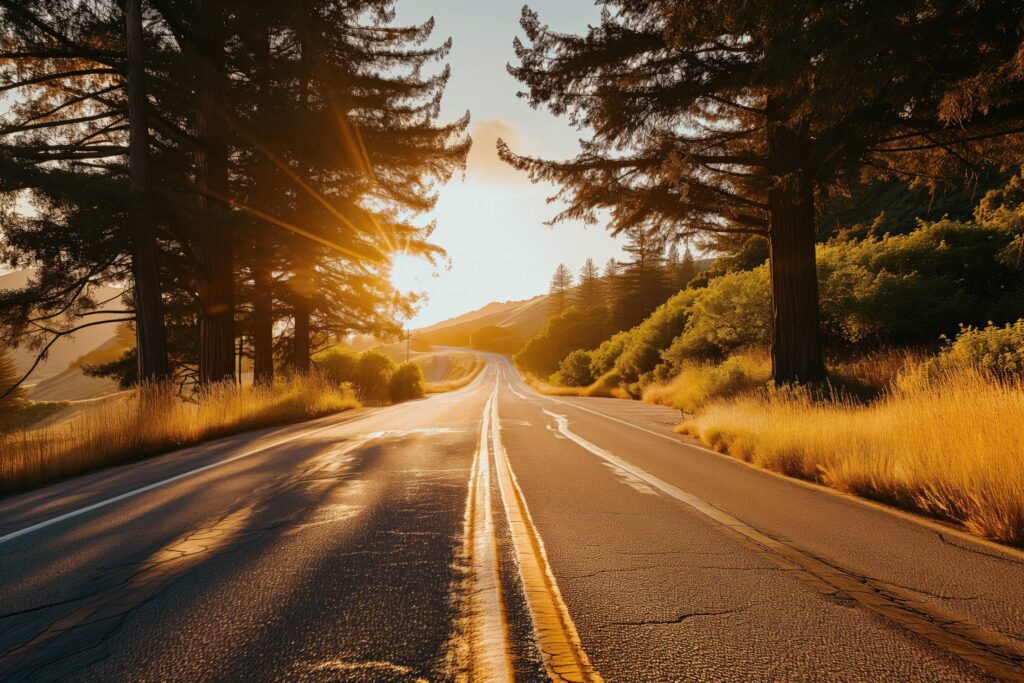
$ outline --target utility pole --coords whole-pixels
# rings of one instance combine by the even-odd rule
[[[411,333],[411,329],[407,328],[406,331],[406,362],[408,363],[410,359],[410,349]]]

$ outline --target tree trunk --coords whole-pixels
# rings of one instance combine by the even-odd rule
[[[254,246],[252,268],[254,289],[253,294],[253,327],[254,383],[264,385],[272,385],[274,375],[273,336],[274,315],[273,300],[272,257],[273,252],[272,235],[262,220],[257,218],[253,223]],[[258,24],[254,40],[254,78],[260,85],[259,117],[264,131],[270,130],[270,115],[266,110],[270,101],[270,33],[266,7],[258,5]],[[254,154],[256,160],[256,197],[265,199],[273,196],[273,163],[258,149]]]
[[[196,164],[200,223],[198,244],[202,269],[199,291],[200,307],[200,348],[199,377],[202,384],[234,379],[234,293],[232,236],[224,203],[228,197],[228,171],[223,92],[226,80],[222,75],[224,58],[224,21],[223,0],[197,0],[199,25],[198,50],[199,85],[196,118],[196,133],[199,140],[196,153]]]
[[[273,313],[272,280],[266,261],[258,254],[261,248],[257,247],[257,254],[254,266],[253,350],[254,354],[254,383],[265,385],[272,384],[274,375],[273,341]]]
[[[299,293],[295,300],[294,321],[294,342],[291,363],[293,370],[302,373],[308,372],[310,366],[311,344],[310,321],[311,314],[309,298]]]
[[[161,290],[151,198],[151,182],[147,101],[145,78],[141,0],[126,0],[127,71],[128,114],[129,118],[129,169],[131,193],[129,211],[129,225],[132,253],[131,267],[134,284],[134,300],[137,349],[137,369],[139,382],[161,381],[169,376]]]
[[[778,384],[820,382],[826,378],[820,339],[819,305],[816,266],[813,183],[807,168],[810,160],[809,147],[803,126],[795,126],[778,120],[772,121],[770,116],[768,128],[768,152],[770,231],[770,262],[772,289],[773,331],[771,354],[774,382]]]
[[[290,365],[294,371],[302,373],[308,372],[310,364],[311,346],[311,335],[310,324],[313,305],[312,301],[313,271],[316,254],[304,236],[300,238],[294,250],[293,276],[290,285],[292,290],[294,313],[294,341]],[[299,40],[301,55],[302,76],[299,90],[300,100],[308,105],[314,68],[312,63],[311,54],[312,33],[308,25],[300,23]],[[316,215],[316,211],[308,197],[300,194],[297,200],[298,214],[308,217]],[[310,167],[304,153],[299,151],[299,177],[308,178]],[[300,22],[309,20],[308,2],[301,2],[300,7],[302,12]]]

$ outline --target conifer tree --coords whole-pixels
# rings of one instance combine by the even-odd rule
[[[7,348],[0,344],[0,418],[3,414],[3,411],[15,408],[23,397],[24,391],[18,384],[20,375]]]
[[[549,305],[554,316],[563,313],[569,302],[569,296],[573,283],[573,275],[570,269],[564,264],[560,263],[556,268],[552,276],[549,288]]]
[[[661,241],[652,237],[648,231],[632,227],[627,234],[628,238],[622,249],[631,257],[629,261],[619,263],[620,270],[615,282],[615,294],[611,311],[612,322],[616,331],[631,328],[643,320],[668,298],[669,293],[663,245]]]
[[[585,310],[604,305],[604,284],[601,279],[600,272],[592,258],[588,257],[581,269],[579,274],[578,283],[575,293],[575,299],[581,309]]]
[[[966,158],[971,131],[945,126],[936,118],[944,86],[997,60],[971,56],[990,24],[1002,27],[987,45],[1004,55],[1021,44],[1019,12],[1011,3],[947,3],[937,8],[925,0],[862,1],[824,6],[817,2],[753,3],[731,0],[712,5],[694,0],[602,0],[602,20],[581,36],[550,31],[528,7],[521,21],[529,44],[515,43],[519,63],[508,68],[528,88],[525,97],[593,133],[574,159],[561,162],[516,155],[499,142],[501,156],[536,180],[556,182],[567,206],[555,219],[597,220],[602,209],[611,209],[615,233],[637,227],[669,239],[709,235],[759,235],[769,238],[772,281],[773,321],[772,362],[776,382],[816,382],[825,377],[820,338],[815,255],[815,193],[874,168],[898,173],[906,161],[930,149],[949,163]],[[1007,120],[976,121],[986,136],[1005,135],[1017,129]]]

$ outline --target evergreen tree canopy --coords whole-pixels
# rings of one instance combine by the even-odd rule
[[[998,1],[934,5],[926,0],[868,0],[824,6],[817,2],[757,3],[733,0],[711,4],[689,0],[604,1],[601,21],[580,35],[551,32],[534,11],[524,7],[522,24],[528,43],[514,42],[519,62],[508,70],[527,87],[523,94],[534,107],[545,106],[589,133],[575,159],[555,161],[517,155],[499,140],[500,156],[538,181],[556,182],[565,208],[554,218],[596,222],[603,211],[611,211],[613,233],[637,229],[669,241],[685,237],[763,235],[771,242],[774,335],[772,358],[776,381],[816,381],[824,378],[814,261],[814,196],[824,188],[870,171],[947,176],[952,168],[982,157],[990,161],[992,148],[977,143],[1018,131],[1021,116],[1008,108],[970,120],[971,126],[950,126],[940,113],[947,89],[996,63],[1009,62],[1021,43],[1020,4]]]

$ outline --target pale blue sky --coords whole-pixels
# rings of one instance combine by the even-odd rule
[[[440,191],[440,200],[433,216],[438,224],[433,240],[448,251],[452,269],[441,269],[434,279],[427,270],[400,262],[395,282],[404,289],[425,290],[430,298],[412,322],[413,326],[427,325],[498,300],[521,299],[545,292],[552,271],[562,261],[576,271],[589,255],[599,263],[622,255],[618,245],[602,228],[568,224],[548,228],[542,224],[557,211],[544,201],[553,188],[530,185],[525,177],[500,163],[493,148],[497,137],[502,136],[518,151],[561,158],[574,154],[578,133],[545,110],[536,111],[515,95],[520,85],[506,72],[505,65],[514,59],[512,40],[522,33],[518,23],[523,0],[397,0],[399,22],[418,22],[434,16],[436,38],[453,37],[453,47],[449,60],[453,72],[443,105],[444,115],[450,119],[471,111],[474,146],[465,178],[455,179]],[[599,18],[599,10],[591,0],[538,0],[530,4],[553,29],[580,31]]]

